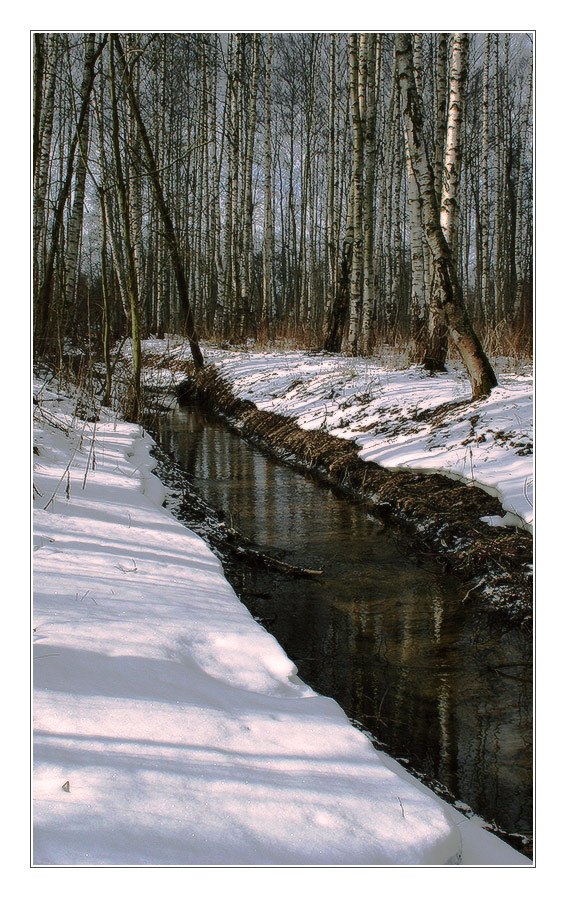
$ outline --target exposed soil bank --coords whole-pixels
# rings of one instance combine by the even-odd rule
[[[196,374],[192,371],[179,389],[179,398],[197,398],[252,444],[286,464],[315,476],[332,487],[364,503],[368,511],[385,522],[391,521],[410,535],[416,560],[434,560],[466,582],[468,599],[486,600],[491,608],[499,610],[528,626],[532,620],[532,535],[520,529],[491,527],[480,517],[504,514],[500,502],[479,488],[467,486],[438,474],[415,474],[389,471],[371,462],[363,462],[354,443],[320,431],[301,430],[292,418],[261,410],[248,400],[239,399],[213,366]]]

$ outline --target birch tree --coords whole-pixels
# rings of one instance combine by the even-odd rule
[[[117,81],[115,67],[115,46],[118,42],[116,35],[110,34],[110,54],[109,61],[111,105],[112,109],[112,142],[122,225],[122,232],[126,258],[127,288],[128,292],[132,346],[132,358],[133,374],[130,406],[126,413],[134,421],[138,420],[142,409],[141,386],[141,375],[142,359],[139,302],[139,294],[132,236],[126,184],[122,162],[122,154],[119,135],[120,131],[118,111]]]
[[[359,327],[362,295],[363,249],[363,180],[364,152],[362,118],[362,111],[359,98],[365,94],[365,64],[360,68],[360,51],[358,45],[358,35],[349,34],[349,83],[353,146],[352,199],[353,210],[352,219],[353,241],[353,252],[351,273],[348,348],[351,353],[357,354],[358,350]],[[365,41],[362,41],[362,53],[365,53]]]
[[[189,299],[184,268],[175,231],[167,203],[166,203],[154,155],[144,123],[141,116],[136,96],[132,84],[130,71],[118,35],[111,35],[112,39],[117,48],[124,74],[124,80],[132,113],[138,126],[140,139],[147,161],[148,173],[151,181],[156,202],[161,218],[164,230],[164,234],[170,253],[182,311],[184,316],[184,328],[187,334],[196,370],[202,369],[204,363],[198,340],[192,311]]]
[[[395,38],[395,50],[398,66],[404,121],[406,130],[410,156],[422,203],[425,231],[433,261],[434,275],[438,285],[441,306],[449,332],[461,356],[468,373],[474,400],[487,395],[498,382],[468,317],[454,263],[451,250],[442,231],[433,170],[428,158],[424,136],[424,111],[422,101],[415,84],[411,36],[405,33],[396,33]]]
[[[88,76],[83,80],[80,110],[67,153],[64,174],[54,209],[46,261],[41,273],[41,280],[36,299],[36,316],[34,332],[36,350],[41,356],[45,353],[49,339],[48,329],[52,305],[55,262],[66,204],[70,193],[74,170],[76,149],[89,109],[90,98],[95,78],[95,65],[107,41],[107,36],[104,36],[95,52],[89,58]]]
[[[68,309],[73,305],[75,297],[80,243],[82,233],[90,128],[90,117],[88,113],[84,118],[81,130],[78,136],[78,150],[73,190],[74,198],[68,228],[66,262],[67,283],[66,288],[66,304]],[[81,89],[81,96],[87,92],[92,65],[92,58],[94,54],[95,33],[86,34],[85,42],[83,78]]]
[[[373,261],[374,251],[375,189],[377,154],[376,131],[376,119],[380,77],[381,47],[381,36],[374,33],[367,36],[367,48],[366,73],[359,89],[366,89],[366,99],[364,113],[364,151],[365,173],[363,205],[363,281],[362,314],[360,345],[361,351],[365,354],[369,353],[372,341],[371,327],[373,318],[375,301],[375,286]]]
[[[264,151],[264,227],[262,257],[263,265],[262,320],[264,327],[273,319],[275,310],[273,272],[273,250],[274,232],[272,182],[272,142],[271,119],[271,75],[273,55],[273,35],[269,33],[266,60],[265,87],[265,128]]]

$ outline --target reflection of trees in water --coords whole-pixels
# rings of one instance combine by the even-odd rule
[[[174,432],[162,430],[162,438],[197,480],[207,500],[224,511],[248,536],[273,549],[296,546],[283,557],[301,566],[313,558],[325,574],[317,579],[295,579],[263,570],[243,569],[234,584],[253,614],[257,615],[298,665],[300,675],[317,691],[335,698],[348,714],[368,729],[395,757],[406,758],[414,769],[439,781],[482,816],[511,831],[530,830],[532,704],[528,637],[512,628],[506,634],[497,623],[462,604],[458,584],[410,564],[390,537],[357,506],[262,455],[225,428],[204,421],[183,408],[171,416]]]

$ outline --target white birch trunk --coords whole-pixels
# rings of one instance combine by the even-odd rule
[[[45,96],[42,103],[39,129],[38,152],[34,181],[33,200],[33,238],[34,282],[36,294],[42,279],[42,270],[44,253],[42,249],[43,237],[47,225],[46,218],[46,205],[53,131],[55,89],[57,79],[59,34],[46,35],[45,44],[45,61],[44,68]]]
[[[474,399],[487,395],[497,383],[493,370],[470,323],[463,301],[461,289],[450,248],[446,241],[440,223],[440,215],[435,188],[434,173],[428,158],[423,134],[424,111],[421,97],[416,88],[414,77],[411,36],[405,33],[396,33],[395,46],[402,100],[403,115],[411,160],[423,207],[423,221],[434,265],[434,272],[439,290],[441,310],[451,336],[467,369]]]
[[[379,81],[380,36],[374,33],[367,35],[367,94],[365,108],[364,158],[366,169],[364,192],[363,266],[362,321],[361,325],[360,346],[362,352],[368,354],[371,348],[372,338],[371,328],[375,302],[375,284],[373,260],[375,205],[375,182],[377,147],[376,140],[376,118],[377,96]]]
[[[247,127],[247,140],[244,164],[243,223],[243,234],[242,253],[243,273],[241,279],[240,309],[238,329],[240,338],[244,338],[250,318],[252,293],[253,261],[253,208],[252,175],[257,109],[257,93],[259,58],[259,35],[255,32],[252,39],[253,50],[251,82],[249,104],[249,111]]]
[[[349,34],[349,82],[353,145],[353,169],[352,173],[353,193],[353,255],[350,288],[350,312],[348,338],[348,351],[357,355],[358,349],[362,288],[363,247],[363,133],[359,97],[359,60],[358,39],[356,34]]]
[[[483,73],[482,80],[482,119],[481,204],[482,256],[481,285],[481,299],[486,322],[495,321],[495,311],[491,302],[489,284],[490,260],[490,239],[489,168],[489,158],[490,82],[490,61],[491,41],[489,32],[485,37]]]
[[[467,83],[469,36],[465,33],[455,33],[453,39],[450,78],[449,106],[448,113],[446,147],[440,219],[445,238],[453,253],[456,251],[456,237],[458,225],[459,199],[462,159],[462,146],[465,94]]]
[[[273,53],[273,35],[269,33],[266,61],[265,90],[265,138],[264,161],[265,170],[264,177],[264,228],[263,251],[263,278],[262,319],[265,325],[273,320],[275,313],[273,273],[273,249],[274,233],[272,183],[272,145],[271,122],[271,73]]]
[[[90,118],[87,113],[78,141],[78,146],[74,185],[74,198],[68,227],[67,238],[66,263],[67,280],[66,289],[66,305],[68,309],[74,304],[77,281],[79,250],[82,232],[88,153],[90,130]],[[84,58],[84,70],[81,94],[83,96],[88,86],[90,69],[94,52],[94,46],[95,36],[93,32],[86,35]]]

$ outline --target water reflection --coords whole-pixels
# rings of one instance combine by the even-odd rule
[[[532,826],[532,715],[531,646],[529,637],[513,628],[502,631],[501,624],[463,604],[459,584],[408,562],[391,532],[381,532],[375,521],[359,507],[264,456],[197,410],[178,408],[159,420],[159,441],[188,473],[197,491],[214,506],[222,508],[233,525],[260,546],[288,551],[288,562],[324,572],[322,578],[294,580],[262,570],[241,569],[235,586],[252,612],[261,618],[298,666],[300,676],[315,689],[336,699],[348,714],[369,729],[395,757],[406,759],[416,769],[440,781],[459,799],[507,831],[530,834]]]

